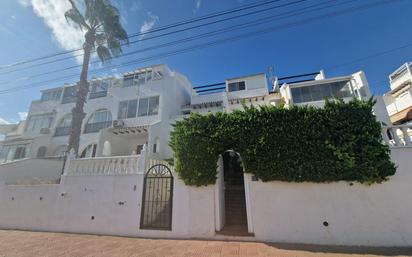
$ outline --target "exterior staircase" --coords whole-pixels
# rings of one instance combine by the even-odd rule
[[[223,229],[218,233],[222,235],[235,236],[254,236],[248,232],[247,221],[246,208],[245,193],[244,189],[243,180],[242,183],[227,183],[225,191],[225,224]]]

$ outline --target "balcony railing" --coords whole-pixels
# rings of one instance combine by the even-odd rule
[[[67,97],[68,96],[64,97],[63,98],[61,103],[63,104],[72,103],[76,102],[77,98],[76,96],[71,96]]]
[[[102,97],[106,97],[107,95],[107,91],[101,91],[99,92],[90,92],[89,95],[89,99],[93,99]]]
[[[68,168],[65,173],[67,175],[115,175],[138,174],[143,174],[144,170],[143,170],[139,161],[141,155],[134,155],[130,156],[124,156],[102,157],[91,158],[75,159],[70,161]]]
[[[100,131],[102,129],[110,127],[112,125],[112,121],[106,121],[104,122],[90,123],[86,124],[85,128],[84,133],[94,133]]]
[[[406,124],[404,125],[403,125],[383,127],[382,135],[385,142],[387,144],[391,147],[412,147],[412,141],[411,143],[412,133],[412,124]]]
[[[57,137],[60,136],[65,136],[70,134],[71,126],[67,126],[63,127],[57,127],[55,131],[55,135],[53,135]]]

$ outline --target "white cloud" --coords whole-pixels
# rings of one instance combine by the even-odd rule
[[[140,29],[140,33],[142,33],[146,32],[151,29],[152,29],[155,24],[159,21],[159,17],[155,15],[154,15],[150,12],[147,13],[148,18],[143,24]],[[142,38],[146,35],[141,35],[140,39],[141,38]]]
[[[57,41],[60,46],[66,50],[69,50],[81,48],[83,44],[84,38],[83,32],[71,24],[68,24],[63,14],[71,7],[69,1],[63,0],[18,0],[21,5],[25,7],[31,7],[36,15],[43,19],[43,22],[51,29],[53,34],[53,38]],[[82,56],[76,58],[80,63],[82,60]]]
[[[201,6],[202,0],[195,0],[195,6],[193,10],[194,15],[198,10],[199,10]]]
[[[6,120],[2,118],[0,118],[0,124],[9,124],[11,123]]]
[[[143,6],[141,2],[139,1],[133,1],[133,2],[130,8],[130,11],[135,12],[143,9]]]
[[[18,117],[19,115],[20,120],[26,120],[28,115],[28,112],[18,112]]]

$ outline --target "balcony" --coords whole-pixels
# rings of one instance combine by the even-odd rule
[[[102,129],[110,127],[112,123],[112,121],[107,121],[103,122],[91,123],[86,124],[84,132],[85,134],[88,133],[94,133],[100,131]]]
[[[57,127],[55,131],[55,135],[53,136],[57,137],[60,136],[65,136],[69,135],[71,130],[71,126],[66,126],[64,127]]]
[[[89,97],[89,99],[94,99],[102,97],[106,97],[107,95],[107,91],[100,91],[98,92],[90,92]]]
[[[69,97],[65,97],[63,98],[61,103],[64,104],[71,103],[75,103],[77,99],[77,97],[75,96],[71,96]]]
[[[412,76],[409,63],[406,63],[403,65],[394,72],[389,76],[390,80],[390,86],[392,90],[391,94],[393,94],[400,90],[407,84],[412,82]]]

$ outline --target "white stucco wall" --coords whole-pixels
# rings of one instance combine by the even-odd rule
[[[156,237],[176,237],[180,238],[197,237],[211,237],[214,233],[214,209],[213,186],[199,188],[187,187],[178,179],[174,179],[172,231],[152,230],[140,230],[140,216],[142,200],[143,174],[134,175],[76,176],[64,176],[61,183],[56,185],[20,186],[10,186],[0,185],[0,228],[7,229],[17,229],[43,231],[52,231],[133,236]]]
[[[21,160],[3,164],[0,165],[0,183],[9,184],[31,184],[52,183],[56,183],[59,179],[62,172],[63,162],[62,160],[46,159],[24,159]]]
[[[412,196],[411,192],[412,174],[411,170],[412,164],[412,148],[392,149],[392,159],[398,166],[397,173],[386,182],[369,186],[356,183],[352,185],[346,182],[324,184],[310,183],[296,183],[251,181],[250,175],[246,175],[249,186],[253,224],[256,239],[268,241],[319,244],[348,245],[399,246],[412,246]],[[330,224],[326,228],[323,224],[324,220]]]
[[[256,240],[276,242],[320,244],[387,246],[412,246],[412,197],[410,191],[412,180],[412,157],[412,148],[403,148],[392,149],[392,159],[398,167],[397,173],[386,182],[369,186],[356,183],[341,182],[324,184],[316,183],[297,183],[252,181],[249,174],[245,175],[245,189],[249,232],[253,232]],[[216,209],[225,207],[221,204],[222,198],[215,185],[204,187],[187,187],[174,173],[172,231],[140,230],[140,217],[142,201],[143,173],[127,175],[98,175],[64,176],[60,184],[52,185],[13,186],[0,183],[0,228],[101,234],[150,237],[185,238],[214,238],[217,222],[222,220],[222,212]],[[324,226],[325,220],[330,225]]]

